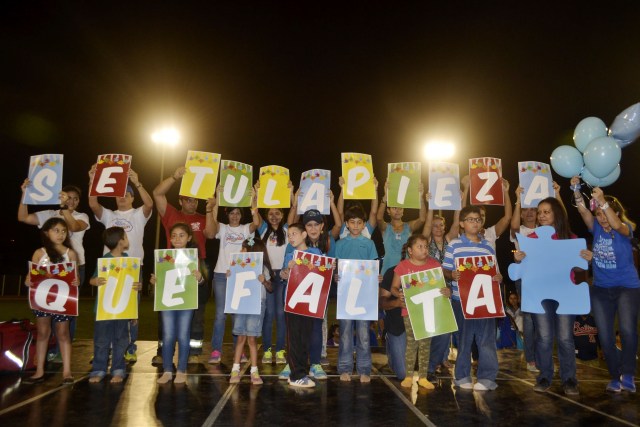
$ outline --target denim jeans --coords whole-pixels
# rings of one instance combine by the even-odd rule
[[[165,372],[172,372],[173,364],[173,358],[175,350],[175,342],[178,341],[178,359],[177,370],[181,372],[186,372],[188,361],[191,323],[195,310],[168,310],[161,312],[163,328],[163,342],[162,347],[163,367]]]
[[[471,382],[471,348],[475,338],[478,348],[479,354],[477,374],[478,380],[488,380],[494,383],[498,372],[498,362],[496,344],[496,338],[495,319],[464,319],[460,301],[452,300],[452,304],[459,330],[459,342],[458,353],[455,366],[455,384],[458,385]]]
[[[525,359],[527,363],[535,362],[535,329],[533,319],[531,313],[522,312],[523,320],[523,331],[521,331],[523,335],[524,345],[524,353]],[[519,296],[522,296],[521,284],[521,280],[516,280],[515,282],[516,290]]]
[[[111,375],[125,377],[125,371],[126,365],[124,356],[128,343],[128,320],[108,320],[104,321],[96,321],[94,324],[94,358],[92,364],[92,369],[91,376],[105,377],[107,370],[110,350],[112,352]]]
[[[358,374],[363,375],[370,375],[372,363],[371,352],[369,340],[369,321],[353,320],[340,320],[340,344],[339,349],[338,374],[346,373],[351,374],[353,371],[354,330],[354,324],[355,322],[356,344],[356,366]]]
[[[446,359],[448,355],[447,349],[448,350],[451,339],[451,333],[448,333],[436,336],[431,338],[430,355],[429,359],[428,372],[431,373],[435,372],[437,366],[443,363]]]
[[[286,327],[284,309],[284,292],[287,284],[279,276],[279,270],[274,270],[274,276],[271,281],[273,289],[272,293],[267,292],[265,312],[262,331],[262,343],[265,350],[272,347],[272,342],[273,322],[275,317],[276,325],[276,342],[275,351],[284,350],[285,346]]]
[[[403,380],[406,376],[405,356],[406,350],[406,344],[407,340],[405,332],[397,336],[387,332],[386,335],[386,348],[388,359],[388,364],[389,366],[395,374],[398,380]]]
[[[222,347],[225,331],[225,325],[227,316],[224,312],[226,294],[227,278],[225,273],[214,273],[214,277],[213,282],[214,286],[215,314],[213,331],[211,343],[212,350],[222,351]]]
[[[535,325],[536,333],[535,345],[537,366],[540,371],[538,381],[545,379],[551,382],[554,373],[553,354],[553,341],[555,335],[557,343],[558,355],[560,365],[560,376],[563,383],[570,379],[575,380],[576,372],[575,346],[573,332],[573,328],[575,319],[575,315],[562,315],[556,314],[558,303],[552,300],[542,300],[542,306],[545,311],[543,314],[532,313],[532,317]]]
[[[637,325],[640,300],[640,288],[634,288],[616,287],[608,288],[593,286],[591,294],[592,310],[598,330],[598,337],[606,360],[610,375],[612,379],[619,379],[620,375],[635,375],[636,357],[638,342]],[[618,327],[620,331],[622,350],[621,361],[618,356],[615,344],[616,339],[614,330],[616,311],[618,316]]]
[[[198,355],[202,354],[202,350],[204,335],[204,329],[205,311],[208,299],[210,293],[209,289],[209,285],[207,281],[206,282],[198,286],[198,307],[194,313],[191,326],[190,347],[190,355]],[[206,277],[210,277],[210,270],[208,265],[205,260],[200,260],[202,268],[206,270]]]

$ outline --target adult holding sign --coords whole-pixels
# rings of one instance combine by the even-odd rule
[[[384,248],[384,255],[381,274],[384,274],[389,268],[400,263],[402,248],[412,233],[421,229],[425,222],[427,212],[423,196],[424,188],[421,182],[419,188],[420,211],[417,219],[406,222],[402,220],[404,213],[404,209],[400,207],[387,207],[389,184],[387,180],[384,189],[384,196],[380,202],[379,208],[377,212],[377,224],[382,236]],[[385,222],[385,212],[390,216],[390,223]]]
[[[181,166],[168,178],[159,183],[153,191],[153,197],[164,228],[166,233],[167,247],[172,248],[172,240],[169,232],[176,223],[185,223],[190,226],[197,246],[199,259],[205,278],[204,284],[198,287],[198,308],[193,316],[191,328],[191,335],[189,343],[189,363],[198,363],[198,356],[202,354],[204,334],[204,324],[205,310],[209,294],[208,279],[210,275],[210,269],[207,263],[206,252],[206,240],[215,238],[213,212],[213,207],[216,203],[214,197],[208,198],[204,215],[196,211],[199,203],[197,198],[180,195],[177,200],[181,210],[177,209],[167,201],[166,195],[175,183],[181,180],[187,172],[186,167]],[[159,343],[156,355],[152,363],[157,364],[162,363],[161,356],[162,322],[158,322],[158,339]]]
[[[101,223],[107,228],[119,226],[125,229],[129,242],[129,256],[138,257],[143,263],[144,253],[143,244],[144,228],[151,216],[153,208],[153,199],[140,182],[137,173],[132,169],[128,169],[128,179],[136,188],[144,205],[133,209],[133,203],[135,199],[133,187],[127,184],[125,197],[115,197],[117,207],[115,211],[107,208],[100,204],[97,196],[89,195],[88,203],[97,221]],[[138,332],[137,319],[132,319],[130,326],[130,343],[124,358],[130,361],[137,361],[136,353],[137,347],[136,343]],[[88,186],[92,187],[96,172],[96,165],[93,165],[89,172],[90,182]],[[105,247],[103,254],[108,252],[108,248]]]
[[[228,223],[218,222],[218,210],[221,195],[224,190],[223,185],[218,185],[216,193],[215,203],[212,208],[211,216],[213,221],[213,230],[216,238],[220,240],[220,245],[218,257],[214,270],[213,286],[216,310],[211,344],[212,350],[208,363],[213,364],[220,364],[222,353],[222,346],[225,330],[225,325],[227,316],[224,312],[224,308],[226,296],[227,280],[226,274],[229,269],[229,254],[241,251],[243,241],[253,234],[260,224],[260,218],[257,207],[256,191],[252,189],[252,206],[251,211],[253,222],[241,224],[242,216],[242,208],[236,207],[224,208]]]
[[[565,394],[570,395],[575,395],[579,394],[576,376],[575,345],[573,335],[573,326],[576,314],[558,314],[556,311],[559,305],[557,301],[546,299],[541,301],[544,313],[532,314],[536,332],[536,359],[540,371],[533,391],[540,392],[545,392],[550,389],[554,371],[553,362],[553,338],[556,337],[560,364],[560,374]],[[571,232],[566,211],[562,205],[554,198],[549,197],[540,202],[537,209],[537,221],[540,226],[552,226],[556,232],[550,237],[555,240],[560,239],[573,239],[578,237]],[[580,257],[588,261],[593,257],[593,253],[585,249],[580,251]],[[525,252],[519,250],[514,253],[515,262],[521,262],[526,256]],[[538,238],[536,232],[530,234],[528,238]]]
[[[29,384],[40,383],[44,381],[44,367],[49,339],[51,333],[52,321],[55,325],[56,335],[59,343],[63,364],[63,384],[72,384],[74,380],[71,370],[71,341],[69,331],[69,316],[49,313],[37,310],[33,310],[36,317],[37,334],[36,351],[37,365],[35,374],[22,382]],[[70,262],[77,262],[77,254],[71,247],[70,239],[67,226],[64,220],[60,218],[50,218],[43,224],[41,231],[43,247],[36,250],[32,257],[32,263],[45,266],[51,263]],[[72,285],[77,286],[79,282],[76,278]],[[31,286],[31,281],[27,278],[26,285]]]

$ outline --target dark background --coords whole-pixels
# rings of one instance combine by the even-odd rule
[[[87,191],[87,172],[99,153],[132,153],[134,167],[149,192],[160,180],[160,155],[148,137],[153,130],[170,122],[182,130],[181,146],[167,152],[165,176],[184,163],[187,149],[218,152],[225,158],[260,166],[279,164],[289,168],[295,185],[302,171],[313,168],[332,169],[335,195],[342,150],[372,154],[376,174],[383,183],[388,162],[423,160],[421,147],[428,138],[450,138],[456,140],[456,160],[465,174],[469,157],[490,156],[503,158],[504,175],[516,188],[518,160],[547,161],[555,146],[571,143],[572,131],[581,119],[595,115],[608,124],[624,109],[640,100],[640,56],[637,51],[639,2],[470,2],[255,2],[44,2],[0,1],[0,126],[3,160],[0,170],[6,204],[1,212],[5,231],[0,237],[2,273],[24,273],[26,261],[39,243],[38,229],[16,222],[20,185],[27,174],[29,155],[64,153],[64,184],[75,183]],[[640,145],[634,143],[623,151],[621,179],[605,191],[621,198],[637,221],[640,204],[636,194]],[[85,239],[89,269],[102,247],[98,242],[102,226],[93,221]],[[146,228],[145,247],[148,255],[153,249],[156,213]],[[575,232],[587,236],[576,211],[568,207]],[[488,214],[490,225],[502,215],[502,208],[492,207]],[[568,179],[557,177],[569,205]],[[498,242],[504,258],[509,248],[505,236]],[[79,210],[90,213],[84,194]],[[168,199],[175,201],[177,184]]]

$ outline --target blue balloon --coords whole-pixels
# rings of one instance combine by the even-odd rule
[[[610,185],[614,183],[619,178],[621,171],[620,165],[617,165],[612,173],[603,178],[596,178],[586,167],[582,172],[582,180],[593,187],[605,187]]]
[[[568,178],[579,175],[583,167],[583,159],[581,153],[574,147],[567,145],[563,145],[556,148],[552,153],[550,159],[551,165],[556,173],[563,177]]]
[[[607,136],[607,128],[604,122],[600,119],[596,117],[587,117],[579,122],[574,131],[573,138],[575,145],[580,152],[584,152],[588,144],[595,138]]]
[[[614,171],[621,159],[621,149],[614,138],[610,137],[600,137],[590,142],[584,152],[584,163],[587,169],[597,178],[604,178]]]
[[[640,136],[640,102],[629,107],[623,111],[616,117],[609,130],[609,135],[617,139],[621,147],[625,147],[630,144]]]

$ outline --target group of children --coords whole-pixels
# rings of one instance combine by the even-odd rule
[[[391,356],[389,362],[405,387],[412,384],[411,372],[417,357],[419,366],[419,385],[428,389],[435,387],[428,375],[431,371],[431,339],[415,340],[401,289],[401,276],[441,266],[450,286],[440,290],[444,296],[451,298],[458,329],[457,337],[458,353],[453,383],[459,388],[484,391],[495,389],[498,369],[495,321],[491,319],[464,319],[457,283],[461,273],[456,269],[455,258],[495,255],[495,241],[488,241],[484,227],[484,210],[476,206],[464,206],[456,216],[459,227],[459,235],[437,248],[442,253],[438,260],[431,254],[434,240],[419,233],[409,234],[396,208],[387,208],[395,223],[386,225],[392,239],[402,241],[406,237],[400,260],[395,266],[386,265],[386,269],[394,271],[388,291],[380,290],[382,308],[400,308],[407,343]],[[300,223],[295,221],[295,212],[290,213],[286,233],[288,245],[280,238],[274,239],[275,232],[282,229],[283,215],[278,216],[260,238],[251,233],[242,240],[241,252],[263,252],[264,268],[258,279],[262,285],[261,313],[254,315],[233,315],[233,334],[236,338],[234,361],[230,377],[230,383],[240,382],[240,365],[245,345],[249,346],[251,368],[250,379],[252,384],[262,384],[258,369],[258,349],[256,338],[265,333],[271,335],[271,324],[263,324],[267,305],[267,294],[274,290],[273,283],[285,283],[294,264],[293,257],[294,250],[352,260],[374,260],[379,258],[375,245],[370,236],[374,215],[366,215],[361,205],[355,203],[343,213],[346,234],[336,242],[339,226],[329,233],[324,228],[324,219],[319,211],[312,209],[305,212]],[[286,321],[287,365],[279,376],[295,387],[314,387],[316,380],[327,379],[319,363],[320,353],[315,343],[323,321],[291,313],[283,313]],[[339,343],[338,371],[341,381],[351,381],[354,367],[354,332],[355,336],[355,367],[361,383],[369,382],[372,368],[368,321],[340,320],[338,336],[332,338]],[[121,382],[125,375],[124,354],[127,344],[127,320],[96,321],[94,359],[90,382],[99,382],[106,375],[109,352],[112,353],[111,382]],[[193,310],[162,311],[163,339],[162,351],[164,372],[157,381],[162,385],[173,379],[173,359],[176,340],[179,350],[175,383],[185,383],[189,343],[189,331]],[[565,318],[555,314],[555,307],[549,302],[545,314],[533,316],[536,323],[536,363],[541,369],[535,391],[549,390],[552,373],[553,323],[564,322]],[[72,261],[77,259],[69,241],[69,231],[64,220],[51,217],[42,227],[43,248],[36,250],[32,259],[34,263]],[[50,336],[50,316],[56,325],[63,359],[63,377],[65,382],[73,382],[70,367],[71,344],[64,327],[69,316],[51,316],[36,311],[39,336]],[[563,206],[554,197],[541,201],[537,210],[536,224],[555,227],[557,238],[572,238]],[[575,363],[568,360],[566,340],[564,335],[558,337],[561,360],[561,375],[565,394],[576,394]],[[126,256],[129,241],[122,227],[111,227],[104,230],[103,239],[109,251],[105,257]],[[171,247],[178,249],[197,246],[189,224],[177,223],[170,228]],[[30,382],[43,381],[46,341],[38,340],[38,367]],[[271,265],[269,243],[284,253],[282,265]],[[479,356],[476,383],[471,376],[471,351],[476,344]],[[191,271],[200,285],[205,281],[199,267]],[[97,272],[89,283],[101,287],[106,281],[97,277]],[[517,263],[527,255],[521,251],[515,251],[514,258]],[[590,261],[594,253],[584,250],[579,255]],[[492,279],[496,287],[503,279],[498,272]],[[271,348],[267,348],[263,361],[271,362]],[[397,359],[404,357],[404,364],[399,364]],[[362,235],[366,229],[369,237]]]

